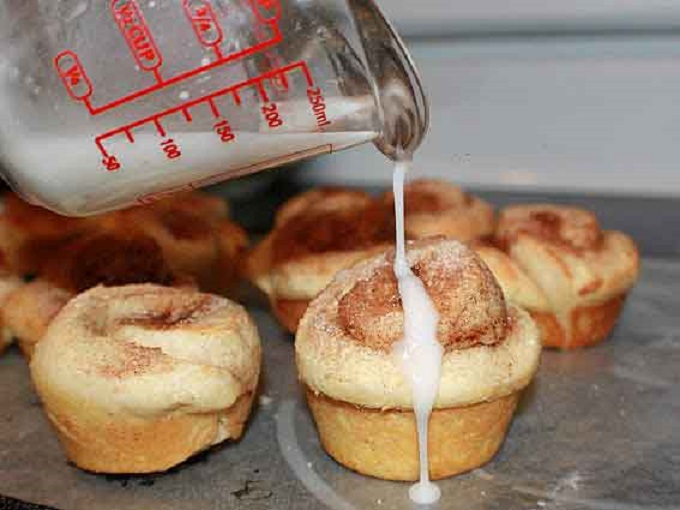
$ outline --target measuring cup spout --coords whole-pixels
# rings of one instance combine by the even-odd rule
[[[418,148],[427,130],[429,122],[428,105],[418,72],[400,37],[372,0],[349,0],[349,5],[354,15],[358,31],[362,40],[367,60],[374,82],[374,94],[377,99],[380,113],[381,133],[374,143],[381,152],[393,160],[403,153],[410,154]]]

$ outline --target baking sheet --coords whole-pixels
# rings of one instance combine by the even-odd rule
[[[667,510],[680,509],[680,261],[645,260],[640,283],[631,295],[613,338],[595,348],[571,353],[545,351],[538,377],[525,394],[501,452],[491,463],[470,473],[441,482],[443,496],[438,508],[474,510]],[[166,474],[147,476],[106,476],[87,474],[67,464],[41,411],[39,402],[31,388],[25,363],[15,348],[0,358],[0,495],[66,510],[121,510],[317,509],[348,510],[368,508],[411,509],[406,484],[369,479],[342,468],[324,454],[300,393],[294,372],[292,336],[285,334],[258,301],[251,300],[250,310],[258,323],[264,344],[265,366],[260,403],[242,440],[216,448]],[[30,508],[0,497],[0,508]]]

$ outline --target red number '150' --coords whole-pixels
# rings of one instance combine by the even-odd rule
[[[232,130],[230,125],[227,120],[222,120],[214,125],[214,129],[217,134],[222,142],[227,143],[234,141],[236,137]]]
[[[175,159],[181,157],[181,152],[178,146],[173,139],[169,138],[161,142],[160,144],[168,159]]]

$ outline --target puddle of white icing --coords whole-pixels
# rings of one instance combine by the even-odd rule
[[[420,473],[420,480],[410,488],[409,493],[411,500],[418,504],[432,504],[440,499],[440,488],[430,481],[428,469],[428,423],[439,386],[442,357],[442,348],[436,337],[439,316],[422,282],[411,270],[406,260],[404,222],[404,208],[403,193],[404,179],[410,164],[410,160],[403,160],[396,163],[393,178],[393,189],[395,201],[396,231],[396,253],[394,269],[404,312],[404,331],[402,340],[395,345],[394,354],[400,361],[404,373],[411,385],[418,436]]]

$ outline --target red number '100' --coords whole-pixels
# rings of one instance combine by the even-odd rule
[[[175,159],[181,157],[181,152],[178,145],[176,144],[174,140],[170,138],[165,140],[160,144],[168,159]]]
[[[271,104],[266,104],[261,107],[261,110],[267,123],[270,128],[275,128],[279,127],[283,125],[283,121],[280,114],[278,110],[278,105],[275,103],[269,103]]]

